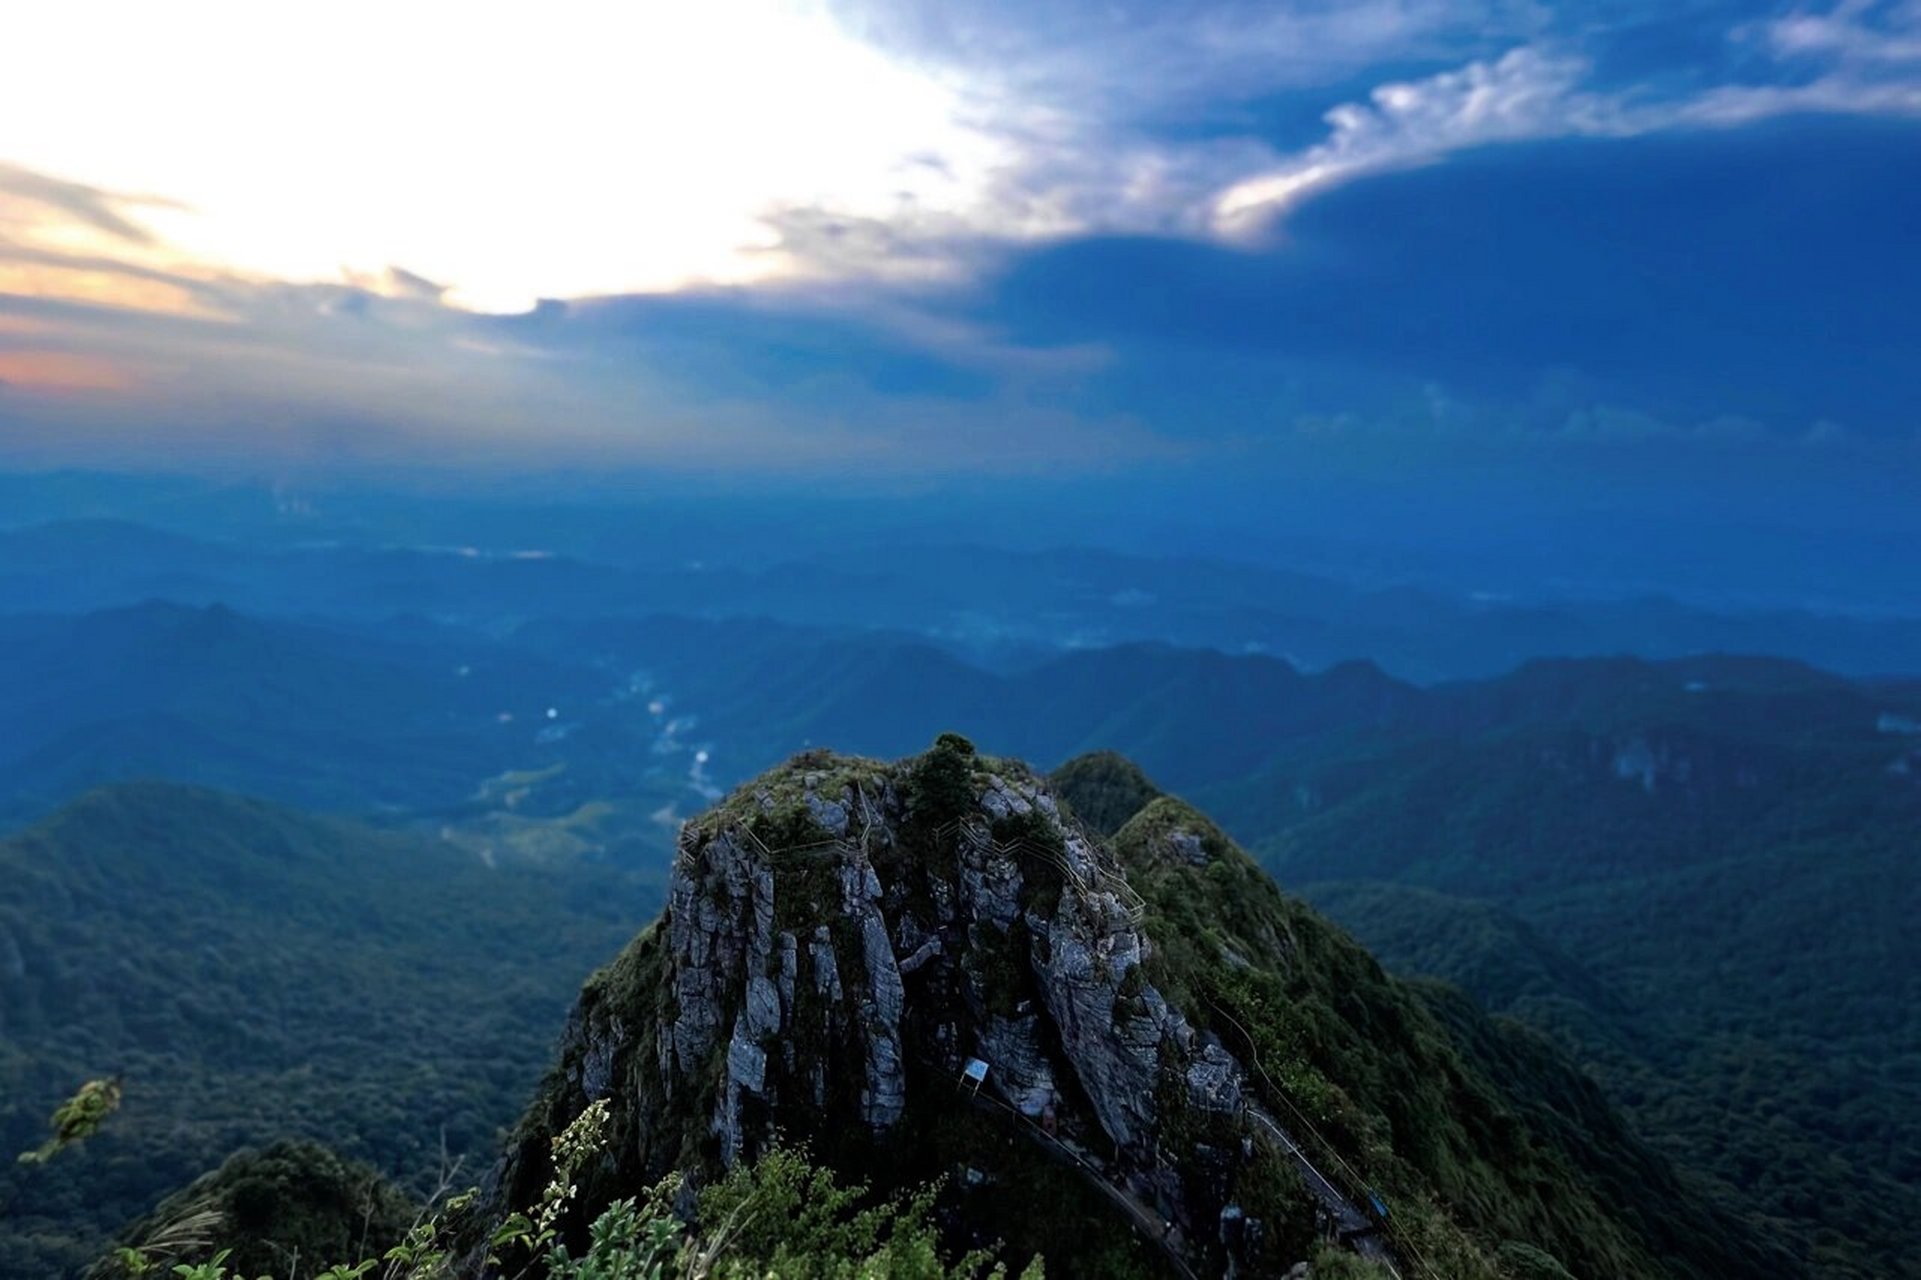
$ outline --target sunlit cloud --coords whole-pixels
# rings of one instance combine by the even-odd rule
[[[147,438],[156,454],[220,448],[285,457],[516,456],[720,465],[994,469],[1150,459],[1267,428],[1252,407],[1282,402],[1263,376],[1218,425],[1203,411],[1137,412],[1167,389],[1130,335],[1081,320],[1035,336],[994,295],[1025,263],[1113,239],[1173,248],[1189,268],[1233,277],[1298,245],[1271,233],[1304,205],[1358,181],[1515,143],[1724,130],[1795,114],[1921,117],[1921,3],[1844,3],[1728,23],[1725,62],[1673,80],[1622,75],[1588,22],[1531,0],[1228,0],[1171,8],[1141,0],[964,6],[849,0],[721,0],[683,7],[566,0],[529,12],[446,0],[320,6],[73,0],[12,14],[0,74],[0,350],[6,360],[1,449],[40,433],[75,455]],[[1066,282],[1123,309],[1139,287],[1165,347],[1240,342],[1253,303],[1228,316],[1205,289],[1099,278]]]
[[[138,224],[197,260],[242,273],[310,281],[404,270],[448,285],[454,301],[487,309],[520,309],[540,296],[580,296],[759,278],[778,268],[761,214],[775,206],[818,205],[872,217],[910,210],[961,211],[1002,156],[994,139],[968,126],[955,88],[848,37],[824,14],[804,5],[723,0],[677,7],[560,0],[532,15],[522,8],[432,0],[396,5],[357,0],[303,9],[221,0],[179,6],[80,0],[11,14],[0,103],[9,160],[39,172],[119,190],[164,190],[177,205],[143,210]],[[83,49],[84,61],[46,52]]]
[[[170,247],[182,264],[245,277],[358,283],[429,279],[457,306],[516,311],[539,299],[850,275],[910,282],[949,282],[969,270],[968,244],[1028,243],[1090,232],[1193,232],[1211,192],[1272,158],[1256,138],[1157,139],[1146,123],[1219,95],[1325,83],[1385,56],[1444,55],[1470,39],[1534,26],[1530,5],[1504,0],[1365,0],[1361,3],[1221,4],[1178,15],[1152,6],[1043,8],[1020,13],[759,0],[668,7],[562,0],[531,22],[509,8],[429,0],[398,6],[353,0],[310,11],[219,0],[172,8],[124,0],[77,0],[17,14],[8,42],[18,50],[86,50],[84,65],[59,57],[17,57],[0,78],[0,118],[18,122],[5,155],[71,204],[77,222]],[[108,194],[164,190],[165,203]]]
[[[1216,197],[1213,224],[1218,232],[1231,237],[1259,227],[1317,191],[1360,175],[1419,164],[1464,148],[1543,136],[1616,132],[1623,126],[1609,103],[1576,91],[1588,67],[1583,59],[1522,47],[1492,62],[1479,62],[1420,81],[1388,83],[1374,90],[1368,102],[1345,104],[1327,112],[1328,139],[1290,158],[1274,171],[1239,181]]]
[[[203,268],[158,238],[141,220],[144,215],[174,206],[161,197],[124,194],[32,171],[16,165],[0,164],[0,293],[182,314],[212,315],[202,289],[213,277]]]
[[[1355,178],[1429,164],[1459,152],[1501,143],[1584,137],[1629,137],[1688,127],[1732,127],[1795,114],[1921,116],[1921,82],[1890,73],[1921,60],[1921,2],[1881,6],[1847,0],[1826,13],[1805,13],[1728,32],[1731,42],[1757,41],[1791,78],[1716,85],[1674,97],[1653,96],[1634,86],[1603,91],[1590,86],[1591,59],[1555,44],[1527,45],[1423,79],[1382,83],[1362,102],[1347,102],[1325,112],[1325,138],[1227,186],[1214,197],[1209,225],[1220,236],[1240,240],[1267,230],[1302,201]]]
[[[199,309],[192,291],[184,282],[130,270],[126,264],[103,259],[13,256],[0,249],[0,292],[190,315]]]
[[[627,6],[600,0],[560,0],[532,23],[508,9],[435,0],[399,6],[352,0],[312,12],[218,0],[177,8],[119,0],[78,0],[18,14],[9,42],[18,50],[87,49],[84,71],[61,57],[16,57],[0,80],[0,118],[13,120],[0,196],[63,214],[32,241],[40,250],[96,255],[105,236],[147,268],[410,291],[430,282],[441,301],[478,310],[521,310],[539,299],[851,277],[933,285],[963,279],[999,247],[1101,233],[1244,236],[1339,183],[1499,142],[1734,124],[1797,111],[1914,113],[1921,88],[1863,70],[1906,63],[1921,42],[1921,7],[1851,1],[1730,30],[1785,65],[1813,66],[1811,77],[1710,86],[1676,98],[1586,84],[1593,62],[1540,5],[1514,0],[1380,0],[1208,5],[1191,12],[1144,4],[968,7],[833,0],[721,0],[697,6]],[[1281,151],[1241,114],[1252,99],[1345,82],[1376,62],[1456,59],[1450,70],[1382,83],[1363,100],[1330,107],[1322,140]],[[98,299],[107,285],[46,261],[12,288],[70,286]]]
[[[137,219],[138,211],[177,208],[176,202],[163,197],[111,191],[39,172],[0,161],[0,232],[29,233],[56,241],[71,236],[83,243],[98,243],[101,239],[143,246],[152,244],[153,233]]]

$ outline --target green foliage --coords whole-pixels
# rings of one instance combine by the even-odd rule
[[[1615,1119],[1598,1092],[1536,1035],[1485,1018],[1448,990],[1390,980],[1365,952],[1277,890],[1222,832],[1177,801],[1160,797],[1138,809],[1114,839],[1149,907],[1146,931],[1156,943],[1147,979],[1245,1060],[1259,1063],[1263,1104],[1300,1124],[1353,1194],[1374,1186],[1392,1202],[1394,1244],[1432,1275],[1520,1277],[1562,1258],[1573,1275],[1793,1275],[1794,1264],[1707,1208]],[[162,937],[207,939],[201,953],[156,948],[139,966],[17,999],[0,989],[0,1015],[12,1027],[44,1028],[55,991],[91,1000],[89,1034],[152,1014],[164,1020],[219,985],[167,967],[218,962],[228,984],[245,983],[243,1004],[205,1010],[189,1025],[257,1036],[222,1048],[229,1061],[276,1064],[274,1035],[307,1038],[295,1058],[312,1075],[207,1073],[203,1113],[188,1112],[189,1139],[241,1090],[264,1111],[300,1098],[315,1129],[348,1113],[390,1166],[421,1154],[428,1111],[480,1071],[491,1089],[523,1087],[492,1053],[524,1023],[550,1031],[560,1003],[519,1019],[496,1007],[529,963],[518,950],[490,968],[478,961],[504,932],[562,928],[554,877],[516,878],[401,840],[190,793],[195,804],[128,809],[120,797],[85,819],[83,840],[57,826],[0,847],[20,870],[34,911],[0,918],[0,941],[23,940],[29,975],[44,985],[53,927],[95,931],[145,912]],[[666,1099],[662,1132],[600,1131],[564,1150],[547,1141],[583,1118],[557,1089],[535,1103],[521,1137],[539,1135],[551,1204],[538,1186],[512,1186],[525,1221],[508,1223],[495,1247],[579,1280],[662,1275],[709,1250],[708,1274],[903,1275],[979,1274],[985,1254],[944,1261],[931,1228],[934,1190],[878,1202],[865,1184],[846,1189],[802,1160],[745,1166],[764,1180],[701,1212],[697,1228],[685,1233],[655,1201],[619,1195],[590,1154],[602,1141],[670,1167],[714,1169],[705,1143],[712,1096]],[[633,1032],[612,1068],[619,1089],[658,1090],[657,1014],[672,1007],[658,931],[646,931],[587,987],[581,1017],[624,1016]],[[426,974],[495,1016],[465,1054],[401,1092],[410,1053],[446,1052],[447,1007],[428,998],[414,1038],[342,1032],[370,1010],[386,1015],[431,989]],[[985,759],[950,735],[910,766],[908,798],[920,820],[973,805]],[[403,1237],[381,1264],[428,1276],[443,1247],[433,1234]],[[951,1154],[962,1122],[911,1117],[903,1128],[930,1153]],[[324,1039],[363,1068],[346,1108],[324,1092],[337,1055],[312,1049]],[[803,1233],[769,1235],[753,1203],[800,1205]],[[807,863],[776,868],[789,909],[807,909]],[[1023,1185],[1023,1218],[1074,1180],[1056,1175]],[[1004,981],[989,1003],[1005,1006],[1026,940],[1008,937]],[[893,857],[932,856],[932,827],[908,830]],[[131,1113],[64,1167],[93,1161],[130,1128]],[[825,758],[795,763],[866,780],[875,765]],[[1109,1218],[1080,1205],[1062,1237],[1089,1234]],[[138,859],[103,859],[115,845],[164,854],[162,876]],[[922,1185],[891,1167],[866,1177],[882,1189]],[[1170,1140],[1198,1146],[1217,1137],[1170,1123]],[[177,1161],[181,1154],[149,1134],[137,1153]],[[1279,1184],[1262,1190],[1278,1207],[1300,1195]],[[997,838],[1042,838],[1012,820]],[[21,1061],[11,1044],[0,1044],[0,1072]],[[808,837],[790,804],[772,813]],[[1131,1262],[1101,1260],[1107,1274],[1133,1274]],[[995,938],[976,957],[996,971]],[[836,1150],[829,1167],[865,1167]],[[470,1131],[455,1148],[485,1148]]]
[[[119,1077],[89,1080],[53,1113],[49,1122],[51,1136],[39,1148],[19,1154],[18,1161],[23,1164],[43,1164],[61,1151],[97,1132],[109,1116],[119,1108],[122,1096],[122,1086]]]
[[[717,1248],[722,1253],[715,1276],[748,1278],[774,1274],[785,1280],[856,1280],[861,1277],[890,1277],[899,1280],[970,1280],[1006,1274],[984,1250],[948,1260],[932,1217],[939,1185],[930,1185],[880,1201],[866,1184],[842,1185],[831,1171],[812,1165],[803,1151],[776,1147],[751,1164],[738,1166],[699,1198],[699,1218],[708,1239],[696,1252]],[[1022,1275],[1038,1280],[1042,1271],[1037,1259]]]
[[[680,1184],[677,1175],[653,1187],[643,1204],[632,1198],[613,1201],[589,1225],[584,1249],[576,1254],[552,1232],[538,1229],[542,1210],[515,1216],[495,1236],[496,1257],[545,1245],[542,1265],[549,1280],[652,1280],[669,1277],[709,1280],[869,1280],[1002,1280],[1006,1273],[985,1250],[952,1257],[933,1218],[939,1185],[932,1184],[880,1200],[866,1184],[843,1185],[829,1169],[815,1165],[799,1148],[776,1146],[756,1160],[738,1165],[698,1196],[695,1221],[691,1228],[674,1217],[669,1207]],[[543,1195],[543,1206],[563,1203],[572,1196],[558,1173]],[[589,1150],[578,1145],[580,1130],[570,1128],[571,1161],[584,1158]],[[1038,1256],[1021,1272],[1021,1280],[1044,1280]]]
[[[524,1108],[583,973],[618,948],[658,906],[656,891],[608,868],[491,867],[446,846],[188,788],[142,783],[101,791],[0,844],[0,1145],[14,1151],[41,1143],[47,1113],[85,1076],[109,1065],[129,1081],[125,1104],[97,1135],[43,1166],[0,1162],[0,1276],[58,1277],[89,1265],[128,1221],[238,1148],[294,1137],[334,1142],[347,1155],[404,1174],[409,1190],[424,1194],[445,1150],[477,1171],[493,1162],[501,1130]]]
[[[417,1205],[367,1165],[343,1159],[316,1143],[283,1141],[259,1151],[243,1151],[165,1199],[127,1229],[122,1242],[90,1271],[91,1280],[109,1280],[158,1272],[182,1274],[181,1267],[218,1275],[223,1266],[236,1275],[288,1275],[349,1278],[365,1274],[352,1269],[325,1271],[330,1259],[366,1257],[431,1267],[440,1259],[429,1233],[423,1234]]]
[[[1525,672],[1500,683],[1536,699],[1549,676],[1567,684],[1545,725],[1479,728],[1442,739],[1379,737],[1364,751],[1325,742],[1224,803],[1243,829],[1260,833],[1263,861],[1348,927],[1394,970],[1456,982],[1489,1008],[1525,1020],[1571,1052],[1636,1126],[1749,1231],[1838,1280],[1921,1277],[1921,943],[1913,852],[1921,786],[1897,768],[1904,744],[1874,730],[1876,702],[1825,676],[1775,689],[1648,692],[1632,682],[1597,691],[1600,671]],[[1302,791],[1318,797],[1312,809],[1293,802]]]
[[[916,823],[930,828],[936,827],[971,810],[976,800],[973,773],[978,756],[972,741],[956,733],[941,733],[930,749],[915,761],[908,775],[908,792]]]
[[[531,1252],[558,1250],[563,1215],[579,1193],[578,1177],[590,1161],[606,1148],[609,1107],[603,1098],[592,1103],[551,1139],[551,1178],[542,1191],[538,1202],[530,1211],[513,1213],[494,1231],[489,1240],[490,1252],[497,1262],[501,1252],[515,1249]]]
[[[682,1225],[656,1203],[644,1215],[632,1198],[614,1202],[591,1224],[586,1251],[577,1259],[558,1247],[547,1258],[547,1280],[667,1280],[687,1273],[681,1261],[688,1252]]]
[[[1573,1276],[1557,1259],[1526,1243],[1515,1241],[1503,1242],[1497,1252],[1497,1260],[1511,1280],[1574,1280]]]
[[[1546,1046],[1493,1025],[1470,1008],[1436,1014],[1436,995],[1390,978],[1366,952],[1312,911],[1285,896],[1217,827],[1182,803],[1165,797],[1148,804],[1115,836],[1115,845],[1148,905],[1147,932],[1157,942],[1148,975],[1165,994],[1256,1063],[1264,1101],[1357,1197],[1375,1188],[1393,1205],[1392,1234],[1397,1248],[1436,1274],[1458,1277],[1503,1275],[1491,1243],[1512,1239],[1533,1242],[1585,1275],[1765,1276],[1792,1264],[1748,1243],[1737,1228],[1711,1212],[1619,1124],[1595,1090]]]
[[[1098,751],[1079,756],[1063,764],[1048,777],[1056,798],[1066,801],[1076,816],[1092,831],[1109,837],[1120,830],[1133,816],[1162,793],[1138,766],[1115,751]]]
[[[606,1107],[586,1111],[553,1140],[555,1173],[537,1202],[494,1231],[487,1256],[495,1273],[518,1280],[738,1280],[1005,1280],[1006,1273],[985,1251],[950,1257],[933,1219],[937,1185],[877,1200],[866,1185],[845,1186],[796,1148],[776,1147],[702,1192],[691,1228],[671,1211],[680,1180],[671,1176],[641,1198],[616,1199],[593,1219],[576,1248],[558,1230],[562,1212],[579,1192],[573,1178],[604,1151],[607,1140]],[[187,1280],[453,1280],[459,1267],[442,1240],[448,1233],[444,1216],[420,1217],[366,1169],[352,1169],[321,1148],[289,1146],[238,1157],[157,1208],[135,1243],[117,1250],[95,1270],[101,1280],[166,1273]],[[275,1216],[265,1234],[246,1230],[238,1204],[243,1194],[266,1197]],[[1035,1257],[1020,1280],[1044,1280],[1042,1263]],[[178,1222],[194,1219],[191,1245],[183,1246]],[[459,1213],[465,1196],[442,1212]]]
[[[1315,1251],[1312,1264],[1313,1280],[1392,1280],[1392,1273],[1382,1266],[1350,1252],[1324,1246]]]

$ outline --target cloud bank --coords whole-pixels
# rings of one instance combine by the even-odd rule
[[[1602,25],[1583,6],[1471,0],[1256,4],[873,5],[737,7],[685,29],[621,25],[592,4],[564,4],[523,49],[484,22],[470,32],[427,4],[371,53],[356,44],[360,9],[340,11],[340,58],[368,58],[365,101],[320,92],[305,64],[278,63],[302,105],[269,130],[220,94],[271,88],[265,65],[238,61],[160,116],[174,129],[241,117],[208,163],[158,138],[218,208],[180,199],[159,173],[115,172],[109,111],[0,164],[0,456],[32,463],[264,458],[315,465],[630,465],[893,474],[1403,463],[1503,450],[1613,450],[1664,467],[1662,449],[1883,451],[1914,439],[1917,272],[1901,214],[1921,191],[1921,4],[1622,6]],[[266,50],[287,38],[245,5],[227,17]],[[586,51],[518,86],[508,76],[565,48]],[[269,217],[290,208],[305,239],[290,252]],[[109,52],[110,69],[137,87],[157,72]],[[328,142],[363,147],[360,161],[318,162]],[[490,310],[478,302],[537,293],[553,301]],[[31,75],[0,92],[19,120]],[[146,31],[151,51],[181,48],[162,25]]]

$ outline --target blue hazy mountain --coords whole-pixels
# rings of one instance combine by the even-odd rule
[[[583,535],[559,519],[475,520],[393,538],[367,531],[268,524],[269,533],[206,538],[115,518],[0,527],[0,610],[77,612],[162,598],[191,603],[224,603],[248,613],[374,620],[409,611],[459,625],[493,627],[537,617],[590,618],[668,613],[708,617],[764,617],[800,625],[912,632],[978,661],[1001,667],[1064,648],[1146,641],[1272,654],[1312,669],[1363,657],[1414,681],[1497,674],[1535,656],[1631,653],[1661,658],[1716,651],[1774,653],[1853,673],[1900,674],[1921,666],[1921,622],[1894,614],[1820,612],[1792,605],[1693,604],[1652,592],[1493,594],[1358,571],[1342,576],[1220,555],[1172,557],[1095,548],[1052,549],[991,544],[976,531],[942,543],[912,529],[856,550],[834,529],[761,534],[713,543],[706,523],[683,522],[628,535]]]
[[[1202,805],[1283,884],[1317,902],[1400,973],[1440,977],[1570,1053],[1653,1149],[1725,1214],[1829,1276],[1886,1276],[1916,1254],[1917,1044],[1911,833],[1921,821],[1921,699],[1906,622],[1598,599],[1501,603],[1212,559],[945,543],[830,555],[810,538],[692,563],[678,544],[610,550],[590,521],[552,547],[277,536],[242,541],[217,502],[206,528],[170,533],[114,517],[21,525],[1,533],[0,814],[15,827],[130,781],[217,788],[374,823],[378,848],[423,850],[424,865],[535,877],[555,892],[535,930],[561,928],[596,875],[648,889],[667,876],[677,825],[762,769],[822,744],[868,756],[898,757],[952,727],[1044,769],[1101,750],[1125,752],[1138,771],[1102,769],[1088,810],[1116,829],[1164,787]],[[157,818],[59,828],[110,833],[121,858],[174,848],[178,824]],[[1493,1055],[1510,1054],[1437,1001],[1434,1015]],[[330,1140],[330,1100],[298,1132]],[[342,855],[347,879],[384,884],[362,860]],[[382,934],[363,942],[369,966],[390,951]]]

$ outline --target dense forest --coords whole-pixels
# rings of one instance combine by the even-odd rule
[[[1345,923],[1391,967],[1456,982],[1489,1007],[1527,1020],[1573,1050],[1655,1143],[1834,1276],[1915,1275],[1921,1202],[1921,949],[1907,924],[1921,908],[1913,835],[1921,810],[1913,741],[1885,707],[1909,705],[1906,690],[1867,691],[1803,671],[1725,664],[1695,669],[1679,689],[1663,690],[1637,665],[1602,673],[1574,666],[1523,673],[1510,686],[1558,686],[1547,703],[1464,732],[1376,735],[1277,764],[1257,783],[1236,784],[1242,825],[1265,832],[1256,846],[1267,867]]]
[[[308,832],[355,831],[331,875],[322,856],[262,868],[172,808],[278,812],[179,788],[113,786],[10,840],[0,910],[0,1055],[8,1139],[24,1149],[51,1104],[85,1077],[127,1074],[129,1143],[151,1098],[188,1141],[119,1159],[154,1172],[83,1194],[80,1160],[53,1166],[30,1193],[9,1170],[8,1248],[71,1262],[131,1213],[235,1147],[288,1133],[328,1139],[408,1182],[436,1159],[443,1124],[456,1151],[483,1152],[539,1065],[573,984],[657,904],[675,826],[749,771],[818,740],[892,754],[950,724],[983,723],[982,740],[1046,765],[1109,744],[1143,763],[1087,802],[1102,823],[1160,785],[1200,803],[1282,883],[1323,906],[1399,973],[1442,977],[1570,1050],[1648,1140],[1743,1220],[1835,1277],[1881,1276],[1913,1255],[1921,1063],[1911,919],[1920,905],[1909,834],[1921,818],[1921,690],[1761,658],[1536,662],[1498,679],[1419,688],[1361,662],[1307,674],[1272,658],[1144,646],[1084,650],[990,671],[924,638],[718,618],[545,619],[476,630],[420,621],[293,623],[213,609],[147,605],[84,617],[7,619],[0,693],[18,730],[0,764],[0,804],[27,823],[92,784],[163,775],[352,815],[371,827],[275,816]],[[422,1015],[387,1003],[414,992],[476,1033],[443,1040]],[[492,1061],[453,1084],[445,1064],[479,1057],[480,1027],[500,1032]],[[350,1046],[353,1082],[304,1045]],[[268,909],[296,886],[311,910]],[[503,992],[519,1004],[476,1007],[460,1001]],[[532,937],[543,941],[528,964],[508,959]]]
[[[200,790],[152,783],[95,792],[0,847],[0,1146],[20,1152],[39,1143],[48,1113],[86,1077],[117,1072],[125,1084],[122,1108],[98,1137],[39,1166],[0,1161],[0,1274],[25,1278],[67,1275],[98,1258],[110,1234],[237,1148],[292,1136],[323,1140],[416,1188],[438,1176],[443,1159],[464,1159],[468,1177],[479,1178],[541,1069],[579,979],[657,909],[658,889],[628,874],[584,865],[558,875],[530,867],[488,866],[451,847]]]

